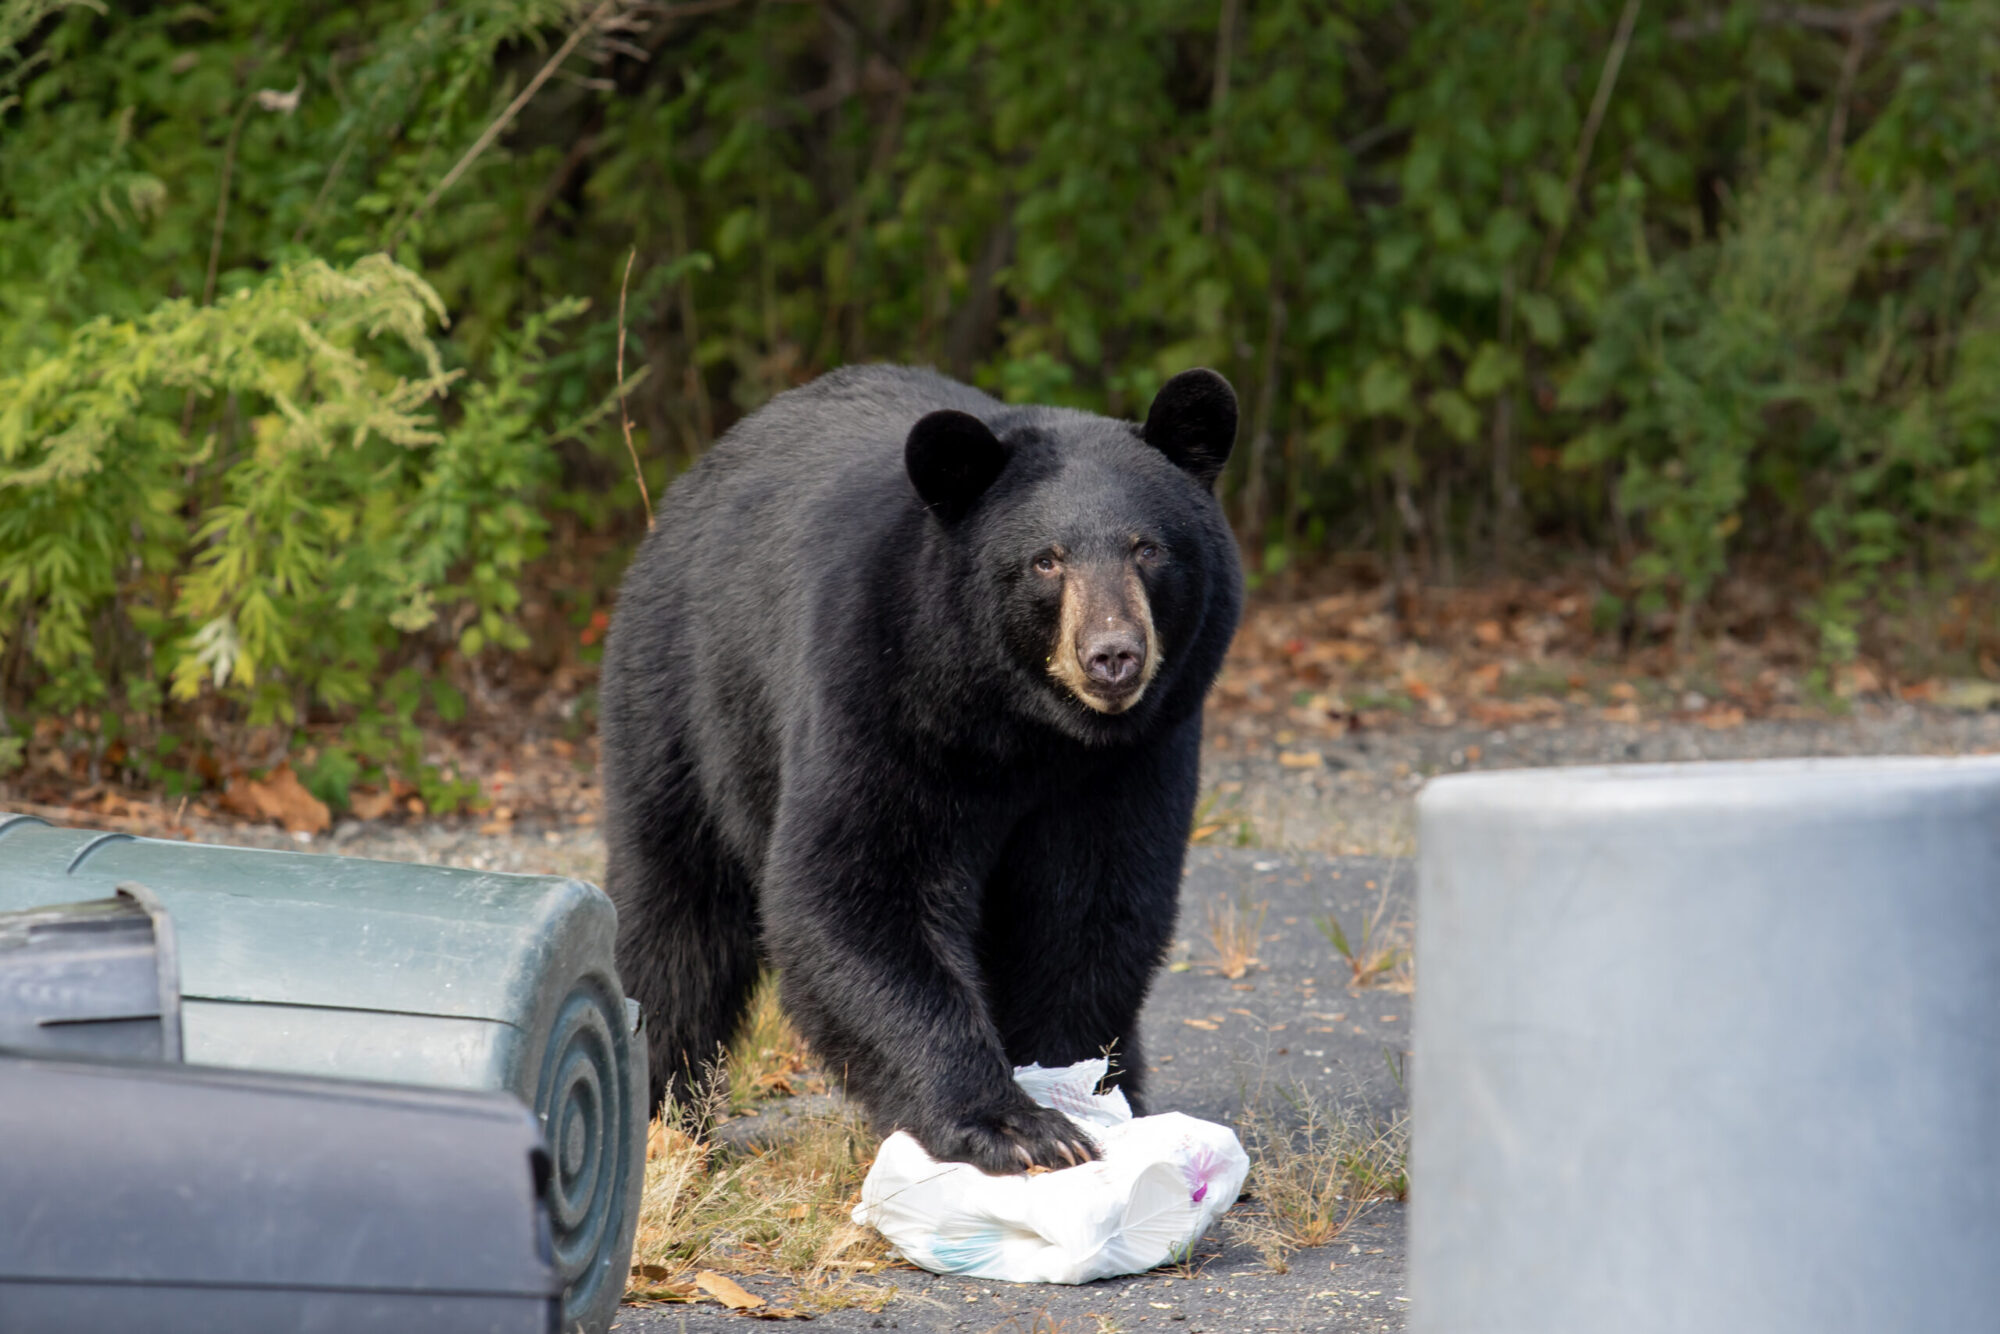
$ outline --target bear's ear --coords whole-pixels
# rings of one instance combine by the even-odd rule
[[[1141,436],[1204,486],[1212,486],[1226,463],[1234,446],[1238,420],[1237,399],[1226,378],[1209,369],[1191,369],[1172,377],[1153,399]]]
[[[998,477],[1007,460],[1008,450],[981,419],[965,412],[947,409],[930,412],[915,423],[906,441],[905,456],[906,469],[916,491],[924,504],[949,521],[965,515]]]

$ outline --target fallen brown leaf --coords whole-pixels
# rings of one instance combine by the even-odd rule
[[[1206,1020],[1189,1018],[1182,1021],[1185,1025],[1206,1031],[1216,1031],[1220,1025]]]
[[[1842,698],[1851,698],[1857,695],[1879,693],[1882,689],[1881,677],[1867,664],[1859,661],[1841,665],[1835,672],[1835,693]]]
[[[648,1160],[673,1152],[682,1152],[692,1150],[701,1150],[700,1144],[679,1128],[670,1126],[662,1119],[655,1119],[650,1125],[647,1140],[646,1155]]]
[[[260,780],[241,777],[231,780],[222,799],[223,807],[239,815],[279,822],[288,832],[322,833],[331,825],[329,808],[308,792],[287,763],[282,763]]]
[[[247,778],[239,776],[230,780],[225,790],[217,800],[217,806],[224,812],[250,819],[260,819],[265,818],[262,806],[252,795]]]
[[[351,790],[349,796],[350,813],[356,818],[363,820],[375,820],[389,814],[395,807],[395,797],[389,792],[377,791],[371,788],[360,787]]]
[[[635,1280],[627,1288],[627,1299],[669,1302],[692,1302],[701,1300],[702,1296],[692,1282],[679,1282],[665,1283]]]
[[[733,1310],[753,1310],[766,1304],[765,1299],[749,1292],[727,1277],[709,1270],[702,1270],[695,1276],[694,1285],[720,1303]]]

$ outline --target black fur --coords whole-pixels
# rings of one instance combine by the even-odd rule
[[[1011,1065],[1068,1065],[1115,1044],[1116,1081],[1137,1103],[1145,1067],[1136,1017],[1172,934],[1185,841],[1195,799],[1202,700],[1238,622],[1242,585],[1233,538],[1208,487],[1234,439],[1234,395],[1213,372],[1188,372],[1164,389],[1144,428],[1071,410],[1010,406],[926,370],[859,366],[782,395],[737,426],[670,489],[623,585],[604,660],[601,695],[609,886],[620,910],[620,972],[649,1015],[655,1101],[731,1037],[763,959],[781,970],[783,1004],[823,1062],[884,1128],[908,1128],[933,1155],[1000,1172],[1063,1164],[1074,1129],[1018,1092]],[[1126,713],[1089,710],[1048,674],[1060,585],[1032,572],[1046,550],[1120,559],[1139,538],[1158,545],[1143,575],[1161,650],[1158,676]]]
[[[1206,486],[1211,486],[1225,465],[1236,434],[1237,406],[1233,389],[1223,377],[1210,370],[1196,369],[1174,376],[1157,395],[1141,433],[1144,438]]]

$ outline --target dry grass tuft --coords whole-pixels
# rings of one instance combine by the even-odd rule
[[[1254,1247],[1275,1272],[1287,1272],[1289,1255],[1297,1249],[1324,1245],[1336,1239],[1370,1201],[1406,1199],[1408,1190],[1408,1125],[1402,1113],[1387,1122],[1366,1114],[1331,1106],[1300,1090],[1284,1097],[1282,1110],[1262,1101],[1245,1113],[1241,1125],[1253,1165],[1246,1191],[1261,1207],[1230,1218],[1233,1231]]]
[[[1262,966],[1256,952],[1269,904],[1260,900],[1253,904],[1246,892],[1235,899],[1209,903],[1207,913],[1209,941],[1215,957],[1201,965],[1231,980],[1241,979],[1251,968]]]
[[[1316,919],[1316,924],[1350,968],[1350,991],[1372,987],[1409,994],[1414,988],[1413,954],[1406,941],[1406,924],[1399,923],[1383,926],[1389,903],[1390,883],[1385,875],[1376,905],[1361,922],[1358,935],[1350,937],[1337,916],[1331,913]]]
[[[821,1113],[801,1117],[765,1147],[738,1147],[714,1135],[715,1126],[760,1097],[812,1088],[807,1051],[775,1006],[775,988],[767,978],[726,1067],[714,1065],[684,1103],[669,1105],[650,1130],[646,1176],[634,1256],[633,1298],[693,1300],[690,1281],[700,1269],[792,1279],[798,1286],[789,1303],[807,1312],[858,1306],[876,1309],[892,1298],[894,1289],[862,1280],[883,1264],[887,1245],[877,1233],[854,1225],[849,1217],[879,1142],[857,1109],[840,1100]]]
[[[825,1081],[814,1072],[809,1048],[780,1008],[777,975],[766,972],[759,980],[742,1026],[728,1053],[729,1109],[734,1112],[743,1111],[762,1099],[779,1095],[826,1092]]]
[[[1256,841],[1255,826],[1243,808],[1241,784],[1225,784],[1203,796],[1199,802],[1191,823],[1189,838],[1191,844],[1208,844],[1220,846],[1249,847]]]

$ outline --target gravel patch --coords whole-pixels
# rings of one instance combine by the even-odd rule
[[[1220,826],[1208,839],[1266,848],[1376,856],[1409,856],[1415,852],[1413,800],[1425,779],[1442,773],[1567,765],[1875,755],[1949,755],[2000,752],[2000,713],[1955,713],[1905,704],[1857,711],[1845,718],[1753,719],[1720,730],[1694,721],[1661,720],[1636,723],[1564,720],[1496,728],[1415,726],[1357,733],[1309,748],[1209,749],[1204,758],[1205,821]]]

